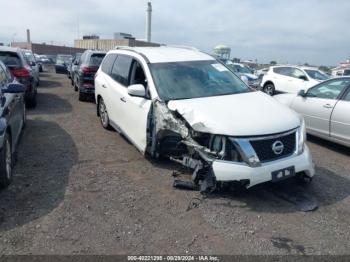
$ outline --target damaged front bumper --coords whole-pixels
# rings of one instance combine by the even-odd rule
[[[238,163],[227,161],[217,160],[213,161],[212,166],[216,181],[221,182],[241,181],[245,181],[246,188],[248,188],[261,183],[272,181],[272,174],[277,171],[292,167],[294,166],[295,174],[299,173],[304,172],[306,176],[311,177],[315,176],[315,171],[311,156],[309,149],[305,146],[304,152],[300,155],[294,155],[290,157],[267,163],[260,165],[262,166],[252,167],[244,163]]]

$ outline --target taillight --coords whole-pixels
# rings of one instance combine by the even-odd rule
[[[17,69],[12,69],[11,72],[13,75],[13,76],[18,77],[30,77],[30,71],[28,69],[24,68],[21,68]]]
[[[94,73],[98,70],[96,68],[90,67],[84,67],[81,69],[83,73]]]

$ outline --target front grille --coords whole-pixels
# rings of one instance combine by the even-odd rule
[[[294,132],[295,133],[284,135],[282,133],[282,135],[278,137],[270,138],[259,140],[251,140],[250,142],[256,153],[261,162],[267,162],[272,161],[290,156],[291,155],[295,152],[296,146],[296,133]],[[281,154],[277,154],[272,150],[273,144],[278,141],[282,142],[282,143],[284,147],[283,151]]]

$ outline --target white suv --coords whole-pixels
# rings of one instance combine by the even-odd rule
[[[97,113],[104,128],[112,127],[129,139],[139,150],[142,154],[148,154],[154,157],[166,156],[192,169],[194,184],[200,185],[202,191],[212,190],[223,182],[239,182],[247,188],[268,181],[276,182],[295,175],[310,181],[314,174],[314,168],[309,150],[305,143],[305,126],[301,117],[266,94],[250,88],[226,67],[207,54],[191,49],[167,47],[139,47],[134,48],[121,48],[108,52],[96,74],[95,85],[95,93],[97,105]]]
[[[310,67],[288,66],[272,66],[268,71],[263,77],[261,84],[262,90],[269,95],[273,95],[278,92],[279,93],[293,93],[297,94],[301,90],[307,90],[311,87],[314,86],[322,81],[329,79],[329,77],[317,69]]]

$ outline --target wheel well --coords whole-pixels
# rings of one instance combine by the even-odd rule
[[[98,118],[100,116],[99,111],[99,105],[101,97],[99,94],[97,97],[97,101],[96,105],[97,104],[96,111]]]
[[[9,137],[10,143],[12,146],[12,132],[10,127],[8,126],[6,130],[6,134],[7,133]]]
[[[272,84],[274,87],[274,83],[271,81],[267,81],[268,82],[265,82],[264,86],[265,88],[268,84]]]

